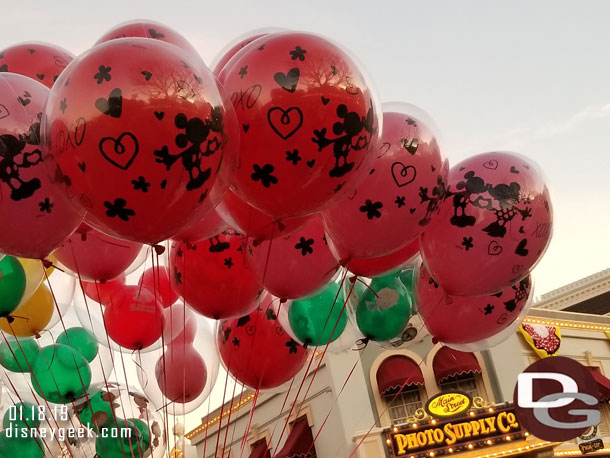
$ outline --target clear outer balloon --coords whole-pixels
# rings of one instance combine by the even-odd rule
[[[383,111],[383,132],[377,143],[376,156],[370,167],[369,173],[354,193],[346,196],[322,213],[326,233],[339,259],[348,261],[352,258],[379,257],[396,252],[417,238],[432,219],[437,215],[448,172],[434,134],[425,124],[407,111],[393,112]]]
[[[378,108],[374,97],[361,71],[347,53],[326,39],[311,34],[287,32],[266,36],[236,55],[222,71],[219,78],[233,101],[241,131],[241,145],[240,166],[233,184],[236,191],[242,199],[277,220],[311,214],[330,206],[349,193],[368,171],[365,159],[374,154],[379,127]]]
[[[320,218],[314,217],[306,224],[290,235],[259,243],[249,242],[247,250],[248,254],[247,259],[249,265],[266,290],[278,297],[288,299],[305,297],[321,289],[332,280],[339,268],[338,263],[332,255],[326,242],[322,225]]]
[[[136,19],[122,23],[108,30],[95,44],[96,45],[116,39],[137,37],[157,40],[172,44],[178,47],[201,60],[199,54],[189,41],[176,31],[168,26],[164,24],[154,21],[140,19]]]
[[[403,283],[398,272],[381,277],[371,279],[352,278],[353,281],[344,282],[343,291],[346,298],[349,316],[354,325],[365,338],[378,344],[387,341],[392,342],[409,339],[405,334],[410,328],[409,321],[414,313],[412,289]]]
[[[146,396],[155,405],[166,406],[168,414],[176,416],[191,412],[200,406],[209,396],[217,380],[220,365],[215,343],[215,336],[213,330],[214,324],[209,320],[201,316],[196,315],[187,309],[188,313],[185,326],[184,315],[180,316],[182,327],[189,327],[194,324],[193,340],[183,334],[177,337],[169,344],[176,357],[173,365],[167,347],[137,356],[137,370],[138,380]],[[181,349],[188,349],[189,353],[185,350],[184,355],[188,354],[195,359],[199,358],[203,361],[206,372],[205,382],[202,387],[198,380],[192,380],[196,375],[194,371],[190,371],[187,364],[186,373],[175,367],[170,373],[166,372],[164,381],[172,383],[176,386],[179,395],[177,400],[181,399],[183,382],[185,389],[197,387],[198,395],[187,402],[170,402],[161,389],[159,379],[156,375],[156,366],[165,353],[166,368],[179,365]],[[171,306],[173,310],[177,306]]]
[[[90,281],[107,281],[117,278],[129,268],[135,269],[143,263],[146,251],[142,244],[118,239],[104,234],[83,223],[53,254],[59,262],[61,266],[78,275],[81,280]],[[134,265],[138,260],[140,265]]]
[[[74,295],[76,283],[76,279],[70,275],[64,273],[57,269],[54,269],[50,275],[48,274],[45,278],[43,284],[49,287],[53,294],[54,298],[54,303],[53,314],[48,324],[44,329],[49,330],[58,324],[66,315],[70,313],[72,306],[72,302]]]
[[[43,122],[44,148],[49,158],[48,168],[55,181],[62,184],[76,207],[86,213],[85,222],[109,235],[141,243],[157,243],[174,235],[199,221],[212,210],[221,198],[223,190],[213,185],[221,183],[227,189],[239,136],[232,107],[224,102],[214,77],[204,65],[184,51],[160,41],[137,38],[125,38],[96,46],[73,61],[62,75],[50,94]]]
[[[238,319],[222,320],[219,324],[217,332],[217,342],[222,363],[226,370],[238,381],[252,388],[262,390],[278,387],[292,378],[301,370],[308,358],[309,352],[289,336],[279,323],[273,309],[272,301],[275,299],[270,295],[266,295],[261,301],[259,306],[250,314]]]
[[[494,295],[478,296],[471,297],[450,295],[431,277],[425,267],[421,265],[417,281],[417,299],[419,312],[431,334],[440,342],[448,344],[466,344],[487,339],[502,331],[507,327],[520,315],[522,310],[531,303],[531,279],[529,275],[515,284],[506,288]]]
[[[107,334],[112,340],[122,347],[131,350],[139,350],[149,347],[161,338],[164,327],[164,321],[163,308],[160,302],[155,298],[154,294],[143,288],[136,286],[128,286],[104,309],[104,323]]]
[[[108,385],[98,385],[97,390],[107,402],[103,405],[96,403],[77,406],[78,413],[72,409],[73,416],[76,425],[78,425],[76,418],[86,413],[89,418],[101,415],[107,415],[107,410],[111,409],[117,421],[107,425],[107,438],[103,438],[101,434],[96,435],[98,445],[102,439],[105,441],[105,448],[99,447],[96,452],[105,458],[118,458],[124,456],[117,438],[112,439],[112,430],[116,428],[118,423],[119,428],[123,427],[126,421],[132,426],[136,426],[140,434],[132,434],[132,441],[124,439],[127,457],[132,458],[160,458],[164,456],[166,447],[166,440],[168,433],[162,415],[161,406],[156,406],[145,394],[134,388],[110,381]],[[74,445],[86,445],[86,436],[82,443],[78,442]],[[115,431],[114,435],[120,436],[120,431]],[[114,454],[110,454],[112,449],[116,449]],[[130,445],[134,453],[129,452]],[[137,447],[136,441],[141,446]],[[105,449],[108,454],[104,454]]]
[[[168,308],[178,300],[179,296],[175,292],[171,286],[168,268],[163,265],[156,265],[145,270],[139,280],[137,285],[151,292],[164,308]]]
[[[415,240],[397,251],[380,257],[366,258],[351,258],[347,263],[347,268],[355,275],[373,278],[371,277],[382,276],[400,269],[411,262],[414,258],[418,256],[419,250],[419,242]],[[329,242],[332,250],[332,242]]]
[[[483,351],[495,347],[503,342],[516,333],[528,314],[533,302],[533,294],[529,295],[528,302],[521,310],[518,316],[505,328],[496,334],[490,337],[473,342],[460,344],[454,343],[445,345],[460,351],[468,352]]]
[[[55,45],[39,42],[27,42],[14,45],[4,49],[0,50],[0,72],[8,72],[23,75],[35,80],[51,88],[63,70],[73,59],[74,55],[68,51]]]
[[[420,247],[424,263],[431,275],[449,294],[468,296],[494,294],[526,277],[543,255],[550,241],[552,233],[552,208],[549,193],[538,166],[529,159],[514,153],[500,152],[490,152],[471,157],[457,164],[450,170],[447,190],[438,217],[427,228],[421,238]]]
[[[335,305],[338,310],[333,309],[332,317],[328,321],[326,325],[322,321],[322,329],[328,338],[332,333],[332,340],[329,344],[328,340],[320,342],[319,346],[317,347],[319,351],[326,349],[327,352],[338,353],[355,347],[356,342],[363,338],[362,334],[353,326],[352,322],[348,319],[343,322],[343,317],[348,318],[348,313],[344,306],[344,301],[338,301]],[[279,322],[284,330],[295,340],[301,344],[305,344],[299,337],[292,328],[289,315],[291,306],[294,301],[290,300],[281,304],[279,300],[272,303]],[[324,319],[330,315],[326,309],[326,315]],[[310,349],[316,346],[308,345]],[[337,324],[337,329],[334,328]]]
[[[208,239],[226,230],[230,229],[230,225],[222,218],[218,212],[218,207],[216,207],[199,222],[190,228],[178,234],[171,239],[182,242],[193,243],[201,240]]]
[[[218,319],[238,317],[248,313],[256,307],[255,300],[259,295],[262,288],[252,269],[247,266],[244,254],[245,245],[241,235],[233,235],[227,232],[219,234],[212,238],[192,244],[173,242],[170,249],[169,264],[171,283],[174,289],[193,310],[209,318]]]
[[[277,28],[261,28],[263,29],[258,29],[247,32],[241,35],[226,46],[217,54],[210,66],[214,74],[218,76],[227,63],[240,51],[248,45],[262,37],[266,36],[270,34],[285,31],[285,29]]]
[[[47,174],[40,145],[40,118],[49,94],[48,88],[25,76],[7,73],[0,73],[0,193],[2,197],[0,204],[0,250],[4,253],[27,258],[41,259],[48,255],[74,231],[80,222],[80,217],[72,208],[67,198],[52,182]]]
[[[83,327],[93,333],[100,344],[115,351],[121,351],[121,346],[112,337],[112,333],[120,340],[130,346],[138,345],[146,343],[157,334],[157,339],[139,351],[146,352],[158,349],[162,344],[161,334],[165,328],[165,319],[163,308],[150,292],[135,285],[125,285],[122,280],[105,283],[83,283],[84,288],[77,286],[74,295],[74,309],[79,321]],[[141,306],[137,304],[130,310],[124,311],[126,306],[129,310],[130,298],[141,296],[150,302]],[[95,301],[101,296],[102,303]],[[110,320],[112,325],[108,327]]]
[[[288,218],[281,221],[274,220],[272,217],[256,209],[229,190],[226,193],[223,199],[218,206],[217,210],[223,219],[229,223],[232,227],[242,233],[245,237],[253,239],[257,241],[273,239],[281,236],[285,236],[289,235],[301,227],[308,221],[309,217]]]

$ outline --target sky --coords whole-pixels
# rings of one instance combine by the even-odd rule
[[[445,156],[454,164],[471,155],[494,150],[516,151],[536,161],[545,173],[554,208],[554,237],[546,254],[535,270],[536,296],[610,267],[610,205],[608,201],[610,190],[610,2],[550,0],[501,2],[485,0],[437,1],[308,1],[304,2],[270,1],[117,1],[89,2],[81,1],[41,2],[23,0],[19,2],[3,2],[1,10],[0,49],[15,43],[34,40],[54,43],[78,54],[88,49],[107,29],[126,20],[144,18],[163,22],[186,36],[208,64],[230,42],[256,28],[275,27],[313,32],[328,36],[354,53],[372,77],[382,102],[403,101],[418,105],[432,117],[439,129]]]

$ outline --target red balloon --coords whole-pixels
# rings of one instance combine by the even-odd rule
[[[153,344],[161,337],[164,326],[164,317],[161,306],[155,299],[154,295],[147,290],[136,286],[126,286],[118,296],[113,298],[104,310],[104,322],[108,336],[121,347],[133,350],[140,350]]]
[[[218,207],[216,207],[199,222],[190,228],[180,233],[173,237],[173,240],[184,242],[194,242],[205,239],[208,239],[230,228],[229,224],[222,219],[218,212]]]
[[[348,193],[369,170],[366,166],[362,167],[368,155],[372,156],[378,133],[377,109],[373,96],[358,67],[347,54],[336,45],[323,38],[311,34],[288,32],[268,35],[257,41],[260,46],[248,46],[232,58],[219,75],[220,81],[231,95],[241,129],[241,147],[240,166],[233,185],[240,197],[275,220],[311,214],[331,205]]]
[[[339,267],[326,242],[323,227],[319,218],[315,217],[310,219],[308,223],[290,235],[259,243],[249,242],[248,247],[248,262],[258,279],[268,292],[278,297],[288,299],[304,297],[315,292],[326,285],[333,278]]]
[[[289,336],[281,326],[272,309],[272,296],[266,295],[260,306],[249,314],[237,319],[221,321],[218,330],[218,346],[221,359],[228,372],[238,381],[252,388],[261,390],[273,388],[281,385],[295,376],[303,368],[308,356],[308,351]]]
[[[179,297],[171,287],[169,273],[166,266],[155,266],[145,270],[139,280],[138,285],[144,289],[146,289],[154,295],[164,308],[168,308],[177,301]]]
[[[40,259],[48,255],[64,241],[80,224],[81,218],[74,210],[62,191],[53,184],[49,178],[44,164],[47,160],[41,152],[39,132],[40,128],[40,118],[49,94],[48,88],[27,77],[9,73],[0,73],[0,222],[0,252],[21,257]]]
[[[433,132],[421,120],[405,112],[383,112],[383,132],[378,142],[377,155],[371,165],[369,173],[353,194],[345,197],[322,213],[326,233],[341,260],[366,257],[379,257],[395,252],[416,239],[423,231],[426,226],[438,212],[440,193],[447,178],[448,166],[443,167],[443,159]]]
[[[417,239],[409,244],[393,253],[384,256],[373,258],[351,258],[345,267],[355,275],[369,277],[381,276],[385,274],[398,269],[411,261],[419,252],[419,245]]]
[[[417,302],[419,312],[428,330],[438,341],[449,345],[454,344],[465,344],[475,342],[492,337],[508,327],[521,313],[524,307],[529,306],[529,300],[532,292],[531,277],[527,276],[515,284],[506,288],[494,295],[474,296],[456,296],[448,294],[431,276],[422,264],[417,280]]]
[[[11,46],[0,51],[0,72],[10,72],[26,76],[35,80],[51,88],[56,80],[64,69],[74,58],[73,54],[58,46],[46,43],[36,42],[28,42]]]
[[[243,240],[241,236],[222,233],[212,238],[192,244],[173,242],[171,246],[169,264],[172,287],[193,310],[209,318],[217,319],[237,317],[248,313],[256,306],[255,299],[259,295],[261,287],[252,270],[247,266],[243,252]]]
[[[306,223],[309,217],[288,218],[281,221],[274,220],[272,217],[256,209],[229,190],[226,193],[223,199],[218,206],[217,210],[224,220],[247,237],[258,241],[271,239],[291,234]]]
[[[214,77],[205,66],[183,51],[160,41],[141,38],[124,38],[96,46],[76,59],[60,77],[49,98],[44,121],[45,148],[50,158],[50,170],[83,212],[87,212],[85,219],[91,226],[110,235],[142,243],[155,243],[168,238],[199,221],[212,210],[222,196],[220,190],[211,191],[218,177],[226,173],[220,168],[235,164],[225,156],[231,142],[237,143],[232,106],[225,107]]]
[[[95,44],[96,45],[116,39],[125,38],[132,38],[136,37],[152,39],[169,43],[178,47],[201,60],[197,51],[188,40],[176,31],[164,24],[154,21],[139,19],[125,22],[114,27],[107,31]]]
[[[53,254],[61,264],[71,271],[79,274],[79,278],[88,281],[105,281],[114,279],[121,275],[138,257],[142,250],[142,244],[118,239],[105,235],[83,223]]]
[[[125,283],[126,279],[125,273],[113,280],[104,282],[91,282],[83,281],[80,283],[83,291],[87,297],[100,304],[107,306],[112,302],[114,297],[116,297],[123,292],[126,287]]]
[[[550,196],[538,166],[527,158],[513,153],[501,152],[491,152],[469,158],[452,167],[449,173],[447,190],[440,208],[440,214],[426,229],[421,238],[420,247],[423,260],[432,277],[450,294],[470,296],[496,293],[526,277],[540,259],[547,247],[552,233],[552,210]]]
[[[267,35],[273,32],[265,31],[253,31],[246,34],[241,38],[237,39],[235,43],[231,45],[229,45],[227,49],[222,51],[215,59],[216,62],[210,66],[214,74],[218,76],[229,60],[245,47],[257,39]]]
[[[196,399],[202,392],[205,386],[207,379],[207,371],[205,363],[201,355],[195,350],[191,344],[184,344],[172,343],[158,360],[155,367],[155,374],[160,390],[167,399],[173,402],[186,403]]]

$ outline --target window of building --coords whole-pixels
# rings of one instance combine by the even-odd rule
[[[388,406],[388,410],[392,423],[395,424],[405,423],[408,417],[415,415],[416,410],[423,407],[419,388],[415,386],[410,387],[408,387],[398,394],[386,394],[385,396]]]
[[[468,373],[445,378],[440,384],[441,392],[457,392],[455,391],[463,392],[471,396],[472,398],[480,396],[477,386],[476,378],[474,373]]]

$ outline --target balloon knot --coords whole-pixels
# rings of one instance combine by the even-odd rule
[[[357,281],[357,276],[354,275],[354,276],[349,277],[348,279],[350,283],[355,283],[356,279]]]
[[[438,339],[436,337],[432,337],[432,342],[435,346],[438,342]]]
[[[286,298],[282,298],[279,300],[280,304],[286,303],[287,301],[287,299]]]
[[[53,267],[53,262],[51,260],[47,259],[43,259],[41,260],[45,269],[49,269],[49,268]]]
[[[306,349],[307,349],[310,344],[312,343],[310,339],[306,339],[303,344],[303,348]]]
[[[157,255],[162,255],[165,251],[166,250],[165,246],[157,244],[158,245],[154,245],[153,247]]]
[[[280,221],[277,221],[277,225],[280,232],[284,231],[286,228],[285,224]]]
[[[360,351],[364,350],[367,346],[370,340],[369,336],[365,337],[356,341],[357,349],[356,347],[355,351]]]

